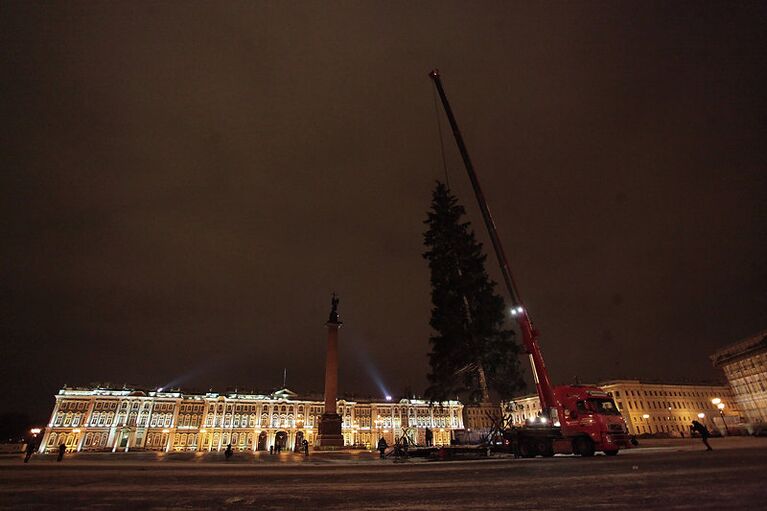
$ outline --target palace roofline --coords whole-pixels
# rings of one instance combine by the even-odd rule
[[[619,384],[648,385],[670,386],[705,387],[711,387],[715,386],[722,387],[727,387],[726,383],[715,381],[700,381],[696,382],[682,381],[665,381],[650,379],[614,379],[604,381],[594,384],[578,384],[578,386],[587,386],[600,387]],[[535,398],[539,396],[534,393],[515,396],[507,400],[501,400],[505,402]]]
[[[767,351],[767,328],[758,333],[724,347],[715,352],[710,358],[715,367],[720,367],[726,363],[739,360],[760,352]]]
[[[655,379],[611,379],[599,383],[595,386],[603,386],[612,385],[620,383],[629,383],[647,385],[681,386],[726,386],[726,383],[720,380],[699,380],[695,381],[685,380],[673,380],[671,381]]]
[[[287,388],[282,388],[269,392],[226,390],[221,392],[211,389],[206,392],[190,389],[183,389],[176,387],[165,389],[158,387],[151,388],[142,386],[125,384],[121,386],[110,383],[95,383],[88,385],[65,385],[59,390],[58,395],[76,395],[129,396],[167,398],[179,398],[214,399],[222,397],[232,399],[303,401],[323,402],[323,394],[315,393],[299,394]],[[416,398],[410,399],[404,398],[397,400],[376,399],[371,396],[363,396],[359,397],[352,394],[344,394],[337,399],[345,403],[408,404],[430,404],[428,400]],[[452,405],[459,404],[459,401],[446,401],[444,405]],[[437,406],[441,403],[432,403]]]

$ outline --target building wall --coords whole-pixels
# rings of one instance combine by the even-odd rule
[[[688,435],[691,420],[700,420],[698,414],[704,413],[703,423],[718,430],[725,430],[718,408],[710,401],[718,397],[725,405],[724,413],[728,425],[737,423],[739,418],[739,409],[732,392],[728,386],[714,385],[659,384],[642,382],[638,380],[619,380],[597,384],[600,388],[612,396],[623,416],[631,435],[666,433],[676,436]],[[539,414],[541,410],[538,397],[534,395],[519,398],[504,404],[505,409],[513,424],[520,425]]]
[[[732,392],[727,385],[679,385],[646,383],[635,380],[622,380],[600,384],[600,387],[612,396],[625,419],[631,434],[639,435],[645,433],[668,433],[674,436],[688,435],[692,420],[697,420],[724,433],[724,427],[719,410],[711,401],[718,397],[725,406],[723,413],[728,419],[728,424],[738,422],[739,413]]]
[[[55,396],[56,402],[40,448],[40,452],[55,451],[62,442],[69,451],[127,451],[133,449],[165,451],[220,451],[231,443],[234,450],[266,450],[278,443],[289,451],[306,439],[312,446],[316,438],[319,418],[324,410],[324,402],[304,399],[285,389],[269,395],[233,394],[186,394],[179,392],[144,391],[135,389],[64,388]],[[337,409],[343,420],[342,428],[345,444],[373,447],[382,436],[391,444],[405,432],[419,443],[425,443],[425,429],[432,428],[435,445],[449,445],[452,430],[463,428],[462,405],[455,401],[441,406],[431,406],[423,400],[402,400],[398,402],[363,402],[339,400]]]
[[[487,402],[478,404],[465,405],[463,409],[463,414],[464,424],[467,430],[481,432],[489,432],[496,424],[500,417],[500,410],[497,404]]]
[[[725,375],[733,392],[737,405],[742,412],[745,419],[751,423],[767,423],[767,330],[756,335],[724,348],[716,353],[711,357],[715,367],[721,368]]]

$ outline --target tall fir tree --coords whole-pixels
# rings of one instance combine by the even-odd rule
[[[427,220],[428,229],[424,235],[424,243],[428,250],[423,255],[428,261],[431,272],[432,300],[432,313],[430,324],[435,332],[430,338],[431,350],[429,357],[431,369],[426,397],[438,402],[459,397],[471,402],[488,401],[491,393],[504,399],[523,386],[518,359],[520,351],[512,331],[505,328],[505,308],[503,299],[495,292],[495,283],[490,280],[485,270],[486,255],[482,254],[482,244],[476,240],[469,222],[461,221],[466,211],[443,183],[437,182]]]

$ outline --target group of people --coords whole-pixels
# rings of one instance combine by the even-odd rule
[[[28,441],[25,448],[25,452],[24,463],[28,463],[31,457],[37,449],[38,445],[36,441],[33,439]],[[62,462],[63,458],[66,451],[66,445],[62,442],[58,447],[58,451],[57,462]]]
[[[406,455],[410,445],[410,441],[406,435],[403,435],[395,439],[394,454],[397,456],[404,454]],[[377,450],[379,451],[381,460],[385,457],[385,451],[389,447],[384,437],[381,437],[377,444]],[[425,430],[425,445],[429,447],[433,446],[433,432],[428,426]]]
[[[280,442],[277,443],[269,447],[269,451],[270,455],[276,454],[280,454],[282,452],[283,446]],[[301,453],[302,451],[306,457],[309,453],[309,443],[305,438],[300,445]],[[228,460],[232,457],[233,453],[232,447],[230,442],[227,447],[224,453],[226,460]]]
[[[393,454],[398,458],[403,455],[407,455],[407,453],[409,446],[409,442],[407,436],[404,435],[395,439],[394,449]],[[384,459],[386,456],[386,451],[389,446],[385,438],[381,437],[380,438],[377,444],[377,449],[380,454],[380,459]]]

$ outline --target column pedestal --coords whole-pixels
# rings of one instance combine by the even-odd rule
[[[318,437],[315,445],[315,449],[320,450],[333,450],[342,448],[344,444],[344,440],[341,431],[342,420],[341,416],[336,413],[326,413],[321,416],[318,429]]]

